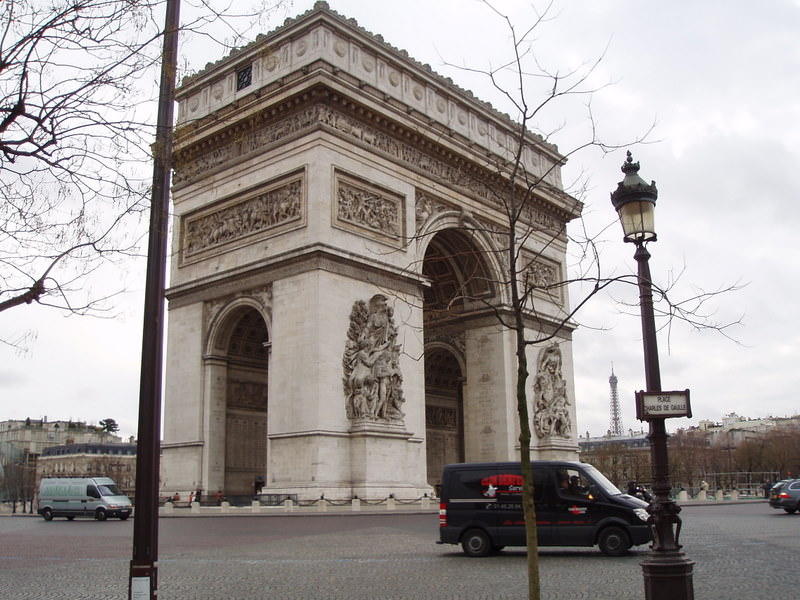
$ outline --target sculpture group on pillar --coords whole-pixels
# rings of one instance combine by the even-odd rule
[[[395,422],[402,421],[404,414],[401,409],[404,400],[402,390],[402,375],[399,365],[400,345],[396,343],[398,331],[393,318],[393,309],[389,307],[385,296],[376,293],[368,302],[357,300],[352,307],[343,360],[345,405],[347,417],[354,421],[374,421]]]
[[[562,355],[558,344],[554,343],[540,351],[538,362],[537,373],[534,379],[534,429],[539,438],[555,436],[566,437],[570,435],[572,426],[568,408],[569,402],[567,395],[566,382],[562,374]]]

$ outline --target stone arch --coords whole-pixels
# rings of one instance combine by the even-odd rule
[[[208,482],[210,493],[220,488],[226,496],[250,496],[266,483],[269,363],[271,338],[262,305],[253,298],[238,298],[219,310],[209,329],[204,360],[205,390],[209,418],[204,463],[209,465]]]
[[[458,211],[451,210],[442,212],[431,218],[421,226],[417,234],[418,240],[417,248],[419,256],[423,257],[421,270],[425,276],[426,260],[433,249],[451,262],[459,262],[459,258],[473,260],[477,269],[473,284],[483,281],[491,288],[484,293],[475,294],[476,298],[494,297],[495,302],[506,302],[508,293],[504,286],[499,285],[506,270],[503,266],[504,257],[502,245],[497,240],[498,236],[491,231],[492,227]],[[465,271],[462,264],[461,271]]]
[[[250,310],[255,310],[260,314],[266,327],[269,339],[271,339],[271,316],[267,306],[261,300],[254,297],[240,297],[226,303],[218,308],[210,307],[213,312],[207,331],[205,346],[205,356],[213,356],[226,353],[229,340],[238,317]]]
[[[469,362],[465,340],[469,331],[487,310],[487,303],[496,304],[503,294],[498,262],[492,241],[462,215],[456,220],[456,214],[441,216],[437,221],[440,227],[427,236],[422,272],[430,285],[423,290],[423,320],[425,344],[426,454],[428,482],[435,486],[439,481],[444,464],[462,461],[476,452],[469,445],[466,432],[469,423],[480,418],[469,413],[465,384]]]

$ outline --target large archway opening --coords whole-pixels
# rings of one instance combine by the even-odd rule
[[[465,461],[465,419],[463,390],[466,377],[465,367],[466,361],[463,339],[468,317],[487,308],[487,302],[493,297],[497,282],[491,277],[486,258],[467,232],[455,229],[447,229],[434,235],[427,248],[422,269],[430,284],[424,291],[423,319],[426,345],[425,372],[427,475],[429,484],[439,484],[443,465]]]
[[[257,310],[249,308],[236,316],[228,343],[226,383],[224,488],[226,495],[251,495],[258,492],[266,480],[267,449],[268,375],[269,336],[265,322]]]

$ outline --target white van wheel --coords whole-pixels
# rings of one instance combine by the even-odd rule
[[[101,521],[105,521],[107,517],[106,512],[105,510],[101,508],[102,509],[97,509],[95,516],[96,520]]]
[[[54,515],[53,514],[52,510],[50,508],[46,508],[42,510],[42,515],[45,521],[52,521]]]
[[[463,550],[466,555],[473,557],[483,557],[488,555],[492,548],[489,537],[482,529],[471,529],[464,533],[461,541]]]

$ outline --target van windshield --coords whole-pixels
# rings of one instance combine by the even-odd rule
[[[612,496],[621,494],[621,491],[597,469],[591,465],[587,464],[582,465],[591,481],[594,483],[603,491],[608,495]]]
[[[119,488],[114,484],[99,484],[98,486],[101,496],[119,496],[123,495]]]

